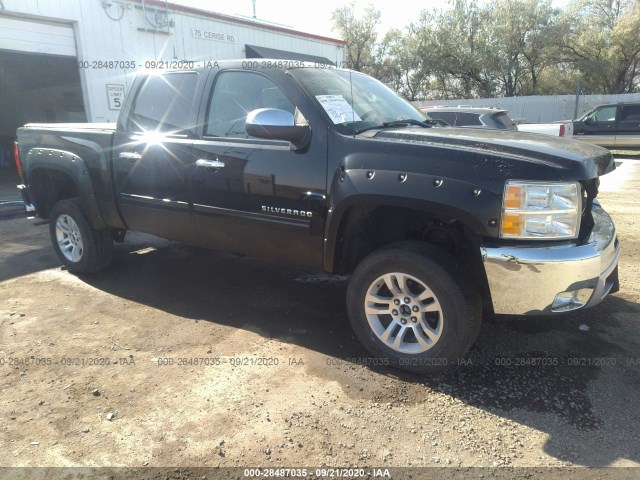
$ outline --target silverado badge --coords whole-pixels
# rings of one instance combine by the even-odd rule
[[[312,218],[312,212],[308,211],[275,207],[265,206],[263,204],[262,209],[263,212],[283,214],[292,216],[296,216],[308,218]]]

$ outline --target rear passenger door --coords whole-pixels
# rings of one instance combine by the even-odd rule
[[[255,71],[226,70],[221,72],[211,72],[214,76],[211,95],[204,97],[206,113],[201,137],[194,142],[197,165],[192,177],[193,210],[198,237],[211,247],[258,257],[320,267],[322,263],[327,157],[326,141],[316,134],[312,135],[311,144],[303,151],[292,151],[288,141],[273,140],[251,137],[246,132],[245,123],[248,112],[260,108],[276,108],[301,116],[289,87],[286,92],[272,77]]]
[[[619,148],[622,147],[637,147],[640,143],[640,104],[638,105],[623,105],[620,107],[619,118],[617,126],[616,139],[615,146]]]
[[[141,82],[129,108],[129,119],[121,120],[114,143],[113,164],[117,198],[122,216],[129,229],[150,233],[167,238],[188,242],[192,241],[195,233],[193,221],[190,214],[189,177],[196,165],[192,149],[196,119],[194,104],[198,91],[201,74],[194,71],[151,74]]]

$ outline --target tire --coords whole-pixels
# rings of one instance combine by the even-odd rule
[[[400,242],[373,252],[357,266],[351,278],[347,291],[347,305],[350,322],[357,338],[372,355],[385,358],[385,363],[403,370],[424,374],[439,373],[456,366],[471,347],[478,336],[482,319],[481,299],[463,271],[456,263],[455,259],[439,248],[416,242]]]
[[[97,271],[106,267],[112,259],[113,243],[111,231],[107,229],[96,230],[89,223],[78,198],[59,200],[52,208],[50,215],[49,229],[52,243],[58,257],[71,273],[88,273]]]

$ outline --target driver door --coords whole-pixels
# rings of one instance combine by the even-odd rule
[[[604,106],[597,109],[580,124],[579,131],[573,133],[579,135],[581,140],[600,145],[614,146],[616,137],[615,133],[617,108],[614,104],[613,106]]]
[[[251,110],[262,108],[276,108],[294,113],[296,106],[271,78],[258,72],[228,70],[216,73],[207,109],[207,114],[202,134],[192,145],[197,162],[191,178],[194,218],[197,234],[201,242],[211,247],[267,259],[284,261],[318,267],[322,266],[323,236],[325,205],[327,157],[326,147],[319,139],[312,139],[310,146],[302,151],[292,151],[288,141],[263,139],[248,136],[245,126],[246,117]]]

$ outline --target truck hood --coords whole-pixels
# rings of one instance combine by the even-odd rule
[[[568,170],[574,170],[579,166],[586,176],[584,180],[607,174],[615,169],[615,163],[610,152],[604,148],[583,142],[540,134],[502,130],[447,127],[433,128],[408,127],[399,129],[372,130],[360,135],[389,142],[428,144],[433,147],[442,147],[453,150],[475,151],[476,153],[504,158],[510,158],[518,162],[528,162]]]

